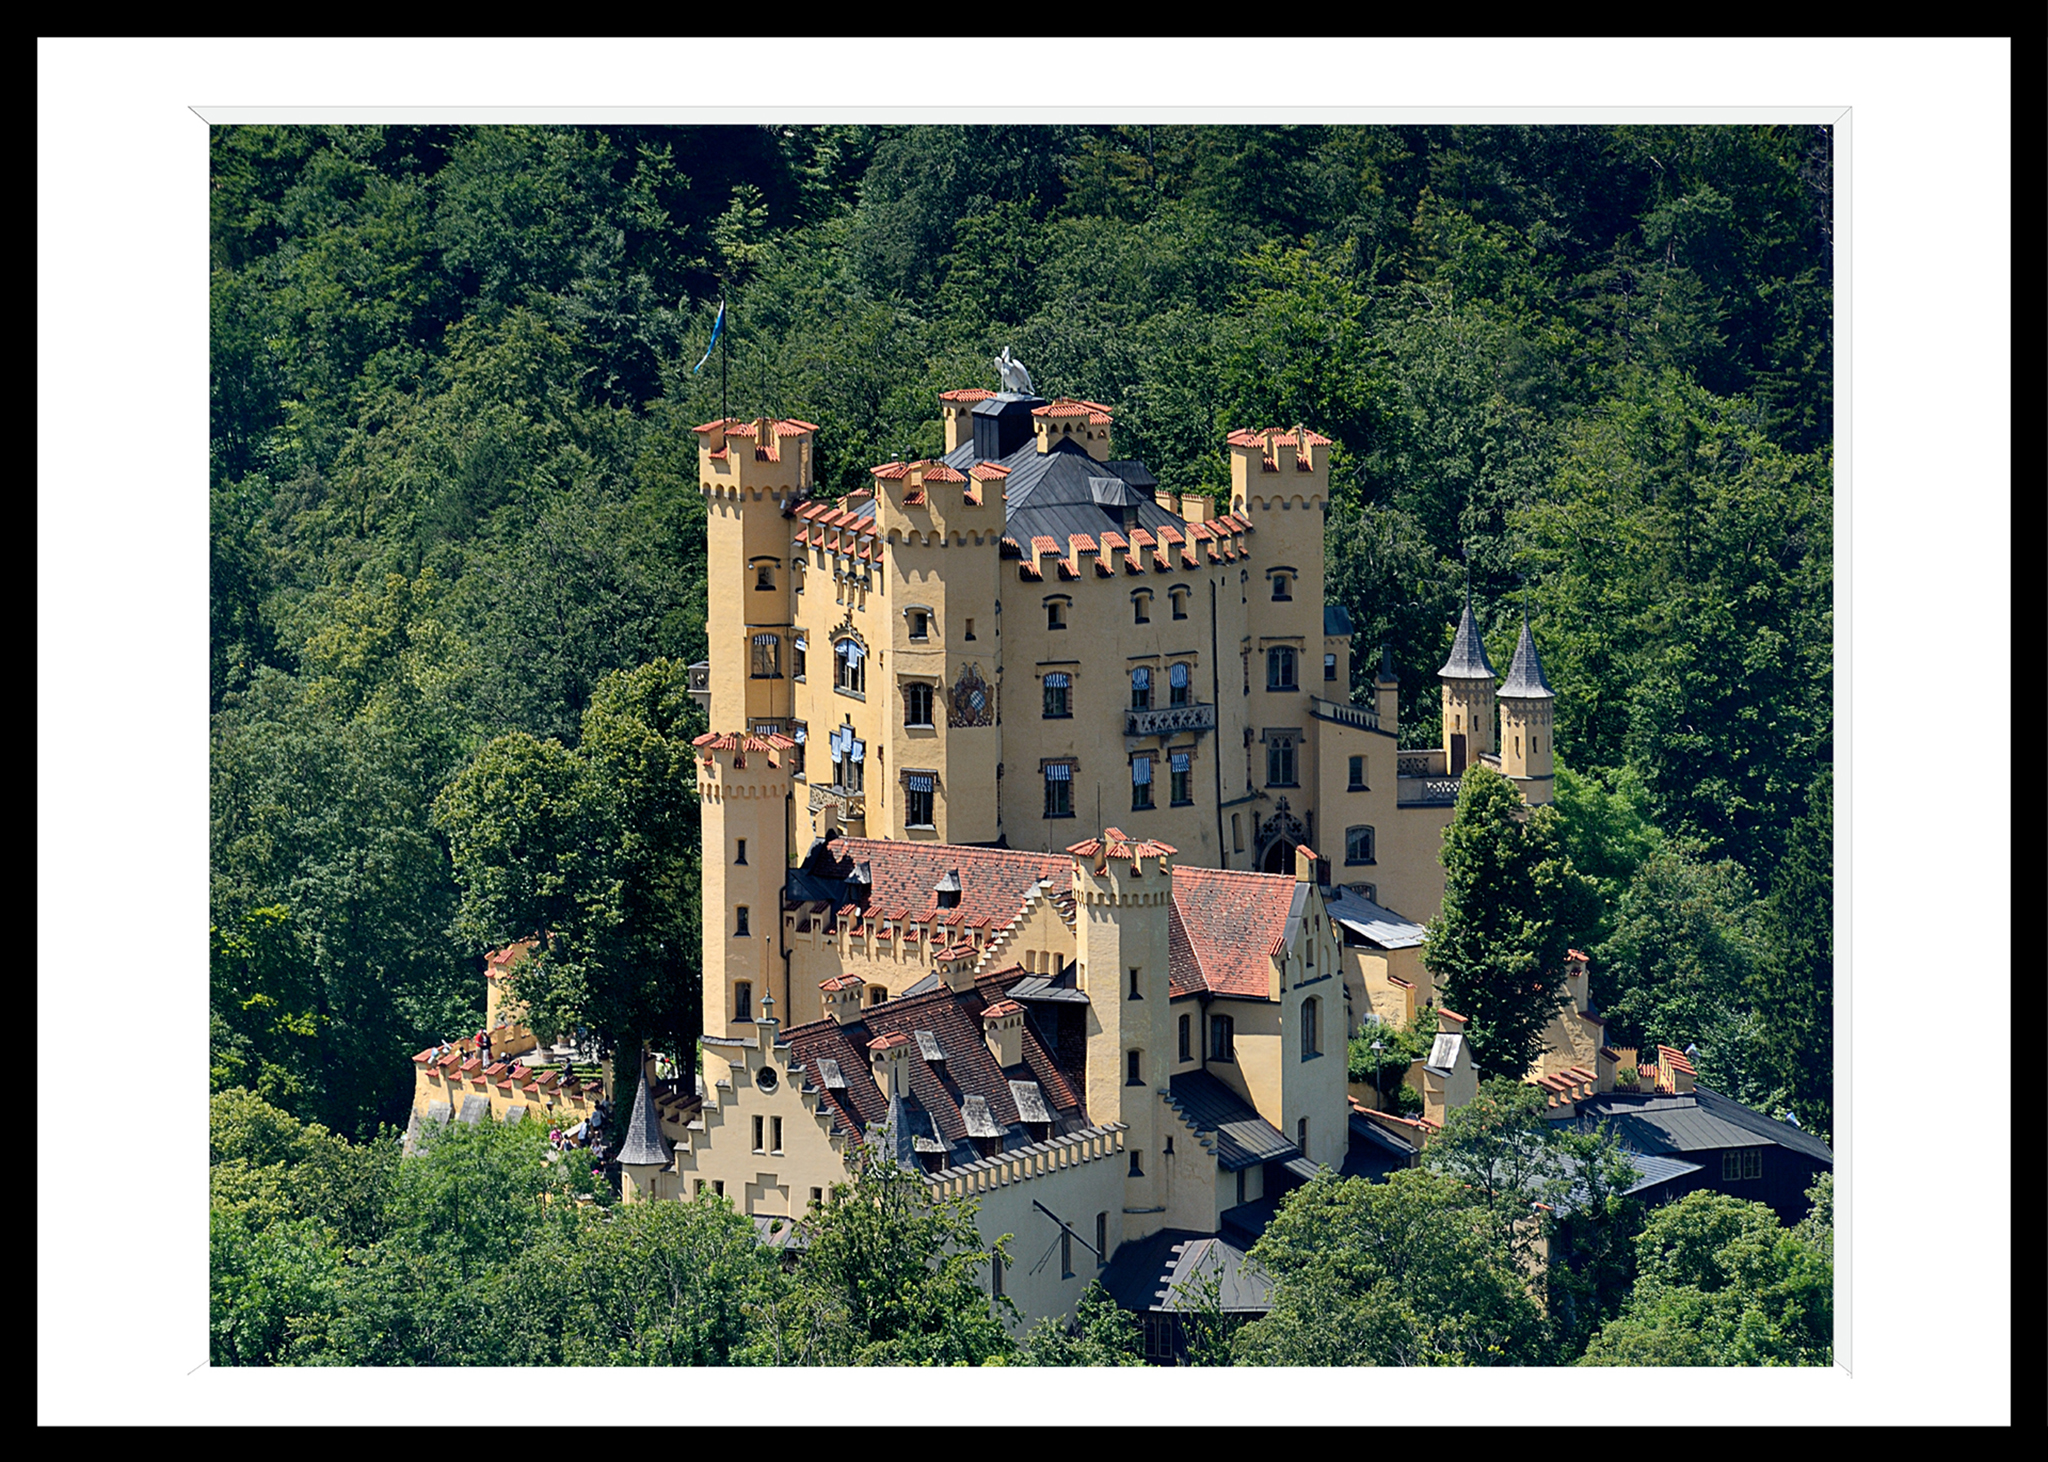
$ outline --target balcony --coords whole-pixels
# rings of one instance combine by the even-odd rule
[[[710,664],[707,660],[690,664],[687,671],[688,680],[687,693],[699,706],[708,710],[712,697],[709,679],[710,673]]]
[[[1333,702],[1311,695],[1311,710],[1313,715],[1319,719],[1373,731],[1379,730],[1379,719],[1375,708]]]
[[[1397,807],[1455,806],[1459,792],[1460,778],[1444,776],[1419,776],[1399,775],[1397,779]]]
[[[1163,736],[1185,731],[1200,732],[1214,731],[1216,724],[1216,707],[1208,704],[1190,704],[1185,706],[1145,709],[1130,709],[1126,711],[1126,737]]]
[[[811,784],[808,790],[808,812],[815,813],[828,807],[835,809],[841,822],[865,821],[864,792],[849,792],[839,785]]]
[[[1428,748],[1404,748],[1397,753],[1397,774],[1401,777],[1440,777],[1448,774],[1445,751],[1440,747]]]

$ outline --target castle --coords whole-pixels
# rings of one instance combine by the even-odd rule
[[[1400,749],[1394,669],[1383,659],[1367,706],[1351,703],[1350,617],[1322,600],[1330,440],[1304,427],[1230,433],[1230,511],[1161,490],[1143,463],[1113,456],[1111,410],[1097,402],[1037,397],[1023,389],[944,393],[945,456],[875,467],[873,487],[835,502],[812,496],[816,426],[799,420],[715,421],[697,429],[709,548],[708,660],[690,669],[713,730],[696,740],[702,825],[703,1027],[697,1081],[635,1084],[619,1167],[629,1200],[724,1195],[776,1242],[871,1143],[925,1174],[934,1196],[973,1196],[985,1236],[1013,1235],[1013,1267],[987,1276],[1026,1318],[1064,1313],[1115,1256],[1223,1234],[1248,1245],[1283,1192],[1325,1167],[1354,1170],[1360,1145],[1409,1152],[1475,1084],[1461,1016],[1437,1010],[1420,946],[1444,890],[1438,851],[1466,764],[1494,765],[1534,803],[1549,800],[1551,695],[1526,626],[1507,681],[1498,687],[1468,604],[1445,667],[1441,744]],[[1347,1038],[1370,1016],[1397,1023],[1434,1014],[1441,1034],[1423,1072],[1421,1118],[1365,1111],[1347,1080]],[[452,1104],[459,1085],[490,1087],[460,1051],[422,1063],[420,1101]],[[507,1105],[561,1097],[507,1086]]]

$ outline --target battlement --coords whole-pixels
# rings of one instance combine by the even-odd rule
[[[698,426],[700,490],[709,496],[742,499],[783,498],[808,494],[814,484],[815,458],[814,439],[819,427],[804,420],[761,418],[750,421],[726,419]]]

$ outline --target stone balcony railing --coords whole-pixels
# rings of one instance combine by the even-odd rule
[[[1447,775],[1446,753],[1442,747],[1428,748],[1405,748],[1397,752],[1397,774],[1401,777],[1439,777]]]
[[[1320,719],[1363,729],[1377,731],[1381,725],[1375,708],[1332,702],[1319,697],[1311,696],[1311,713]]]
[[[838,785],[825,785],[813,783],[808,786],[808,809],[812,814],[829,806],[835,809],[843,822],[865,821],[864,793],[847,791]]]
[[[1402,775],[1397,778],[1397,805],[1402,807],[1419,806],[1452,806],[1457,802],[1461,779],[1454,777],[1423,777]]]
[[[1216,707],[1207,703],[1159,708],[1126,710],[1126,737],[1166,735],[1184,731],[1201,732],[1213,731],[1216,726]]]

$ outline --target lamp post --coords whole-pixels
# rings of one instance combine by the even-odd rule
[[[1368,1047],[1375,1053],[1375,1088],[1376,1100],[1380,1110],[1385,1110],[1383,1097],[1380,1084],[1380,1068],[1379,1055],[1384,1049],[1384,1043],[1377,1039]]]

